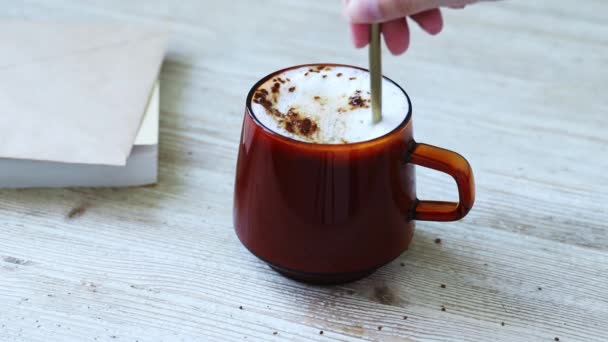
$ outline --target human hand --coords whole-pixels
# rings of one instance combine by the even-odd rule
[[[410,36],[407,17],[414,20],[423,30],[432,35],[438,34],[443,29],[443,20],[439,7],[462,8],[480,0],[343,0],[345,14],[350,21],[352,36],[355,47],[360,48],[365,47],[369,41],[369,23],[383,23],[382,30],[385,42],[390,52],[395,55],[403,54],[409,46]]]

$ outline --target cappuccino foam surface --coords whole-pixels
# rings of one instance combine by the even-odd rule
[[[341,144],[367,141],[386,135],[402,123],[409,110],[409,104],[402,90],[390,81],[383,79],[382,109],[382,121],[376,124],[372,123],[372,116],[369,72],[349,67],[317,65],[293,69],[275,75],[259,87],[254,93],[252,107],[253,113],[262,124],[269,129],[284,136],[301,141],[323,144]]]

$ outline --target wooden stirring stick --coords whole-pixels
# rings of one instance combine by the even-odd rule
[[[377,23],[371,25],[370,36],[369,58],[369,62],[371,94],[372,118],[373,124],[380,122],[382,119],[382,81],[381,58],[381,40],[380,36],[381,30],[381,25]]]

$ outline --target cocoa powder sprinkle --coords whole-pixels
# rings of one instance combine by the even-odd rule
[[[349,102],[348,102],[351,106],[355,108],[359,108],[366,107],[368,104],[369,100],[363,99],[361,95],[361,91],[357,89],[353,95],[349,97]]]
[[[310,119],[306,118],[300,122],[300,132],[306,135],[308,135],[312,128],[312,123]]]
[[[276,82],[276,84],[275,82],[271,89],[272,93],[278,93],[280,88],[280,83]]]
[[[273,116],[277,123],[281,126],[288,132],[303,138],[309,141],[314,141],[316,134],[319,130],[319,126],[315,120],[304,113],[299,112],[298,107],[291,107],[285,112],[280,111],[276,107],[281,90],[281,85],[289,81],[287,78],[276,77],[270,79],[269,83],[263,88],[256,90],[252,97],[252,102],[259,104],[265,109],[270,116]],[[296,85],[287,85],[286,90],[293,93],[296,89]],[[318,101],[322,101],[322,96],[314,96],[314,100]],[[310,71],[317,72],[324,68],[318,67]]]
[[[293,133],[295,132],[293,123],[289,121],[286,121],[284,124],[285,128],[288,132]]]

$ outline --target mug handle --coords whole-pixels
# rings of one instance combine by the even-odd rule
[[[413,219],[425,221],[455,221],[460,219],[467,215],[474,203],[475,197],[475,189],[473,173],[470,165],[467,160],[458,153],[430,145],[414,142],[411,150],[406,162],[425,167],[449,174],[455,179],[458,188],[459,196],[459,202],[430,201],[426,200],[417,200],[413,214]]]

